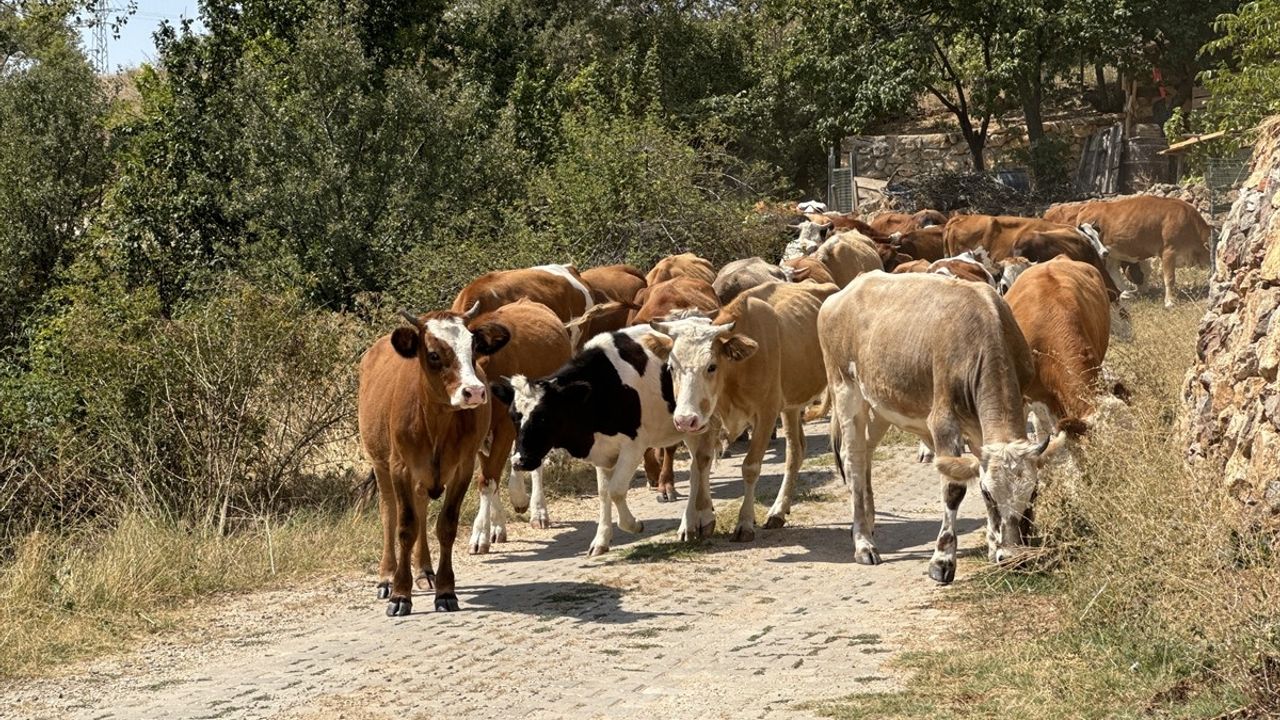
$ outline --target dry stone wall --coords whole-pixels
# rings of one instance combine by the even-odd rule
[[[907,179],[934,172],[971,172],[972,164],[969,148],[962,134],[958,132],[897,135],[854,136],[846,139],[842,148],[842,153],[855,152],[858,175],[878,179]],[[1110,126],[1120,120],[1119,116],[1106,115],[1074,118],[1045,122],[1045,130],[1048,135],[1067,139],[1070,144],[1070,167],[1074,168],[1083,150],[1085,141],[1097,128]],[[991,131],[984,154],[988,168],[996,169],[1026,164],[1018,159],[1018,151],[1026,147],[1025,127],[1016,126],[1008,128],[996,128]]]
[[[1197,350],[1198,360],[1190,371],[1184,393],[1189,406],[1188,453],[1193,463],[1208,467],[1208,477],[1220,478],[1228,494],[1244,505],[1255,509],[1268,524],[1280,524],[1280,389],[1276,383],[1280,365],[1280,221],[1280,117],[1263,129],[1253,157],[1252,169],[1224,223],[1219,239],[1211,284],[1210,307],[1200,327]]]

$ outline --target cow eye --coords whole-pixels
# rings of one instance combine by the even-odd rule
[[[433,365],[439,365],[441,362],[441,358],[438,352],[433,351],[428,354],[427,358],[429,362]]]
[[[717,370],[717,365],[713,363],[708,366],[707,369],[708,374],[713,373]]]

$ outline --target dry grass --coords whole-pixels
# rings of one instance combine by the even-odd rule
[[[204,600],[217,593],[275,587],[320,573],[352,570],[376,562],[378,523],[376,514],[298,514],[275,525],[264,523],[255,531],[243,530],[225,538],[189,525],[135,514],[126,515],[109,530],[79,536],[74,542],[37,532],[29,535],[18,547],[15,559],[0,570],[0,677],[40,674],[65,663],[121,649],[144,636],[172,628],[195,600]]]
[[[1204,306],[1186,301],[1169,312],[1146,297],[1134,306],[1135,342],[1113,344],[1107,361],[1134,393],[1131,411],[1096,429],[1074,458],[1079,470],[1056,467],[1045,480],[1037,510],[1045,551],[1037,568],[1016,572],[968,559],[976,579],[955,599],[959,638],[952,647],[907,655],[901,663],[915,672],[906,692],[852,697],[816,706],[825,715],[843,718],[970,717],[1219,717],[1270,717],[1280,713],[1280,568],[1275,537],[1260,535],[1229,508],[1213,477],[1198,477],[1185,466],[1181,393]]]

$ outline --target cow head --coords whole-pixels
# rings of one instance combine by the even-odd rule
[[[478,315],[479,302],[464,314],[445,312],[430,313],[419,317],[406,312],[401,313],[410,327],[399,327],[391,334],[391,343],[396,352],[403,357],[417,360],[421,368],[428,395],[433,401],[448,405],[455,409],[472,409],[485,404],[488,400],[486,387],[476,374],[475,357],[497,353],[510,339],[510,329],[498,323],[488,322],[469,330],[466,324]]]
[[[1077,231],[1082,239],[1086,241],[1097,253],[1100,259],[1104,261],[1108,258],[1109,253],[1109,249],[1102,243],[1100,235],[1096,228],[1088,222],[1077,226]]]
[[[1020,275],[1031,266],[1031,262],[1027,259],[1022,257],[1012,257],[1001,261],[1001,271],[998,278],[998,284],[997,289],[1002,296],[1006,294]]]
[[[981,458],[971,456],[955,457],[938,456],[934,464],[940,472],[954,480],[966,482],[977,476],[982,495],[988,511],[988,541],[989,557],[998,563],[1016,557],[1025,545],[1031,530],[1032,507],[1038,490],[1039,468],[1066,444],[1068,434],[1063,430],[1039,443],[1018,439],[1007,443],[990,443],[982,447]]]
[[[718,325],[705,318],[689,318],[671,322],[655,322],[650,325],[659,332],[671,337],[673,341],[668,360],[675,400],[673,421],[678,431],[697,434],[706,430],[724,386],[724,364],[744,361],[757,351],[757,343],[746,336],[732,332],[734,322]]]
[[[798,233],[797,237],[789,243],[784,250],[783,260],[788,260],[811,254],[818,249],[827,238],[831,230],[832,225],[817,223],[807,220],[796,225],[788,226]]]
[[[510,415],[517,432],[511,459],[514,470],[531,471],[540,468],[552,449],[564,447],[576,456],[585,456],[589,449],[576,446],[584,436],[575,423],[591,393],[591,386],[585,382],[562,383],[555,377],[532,381],[521,375],[514,375],[509,382],[495,382],[491,387],[495,397],[509,406]],[[591,436],[588,431],[585,436],[588,440]]]

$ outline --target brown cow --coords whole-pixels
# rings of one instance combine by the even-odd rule
[[[897,251],[909,256],[913,259],[933,261],[946,257],[946,252],[944,238],[944,226],[936,225],[915,230],[899,236],[891,242]]]
[[[1069,202],[1052,205],[1044,212],[1043,217],[1046,221],[1052,222],[1064,225],[1074,226],[1078,224],[1078,216],[1081,209],[1092,201],[1081,201],[1079,202]]]
[[[642,307],[632,315],[631,323],[637,325],[665,319],[675,312],[693,310],[710,317],[720,310],[721,304],[712,286],[698,279],[687,277],[677,277],[650,287],[641,293]],[[659,502],[675,501],[679,497],[675,488],[673,465],[677,445],[661,449],[647,449],[644,454],[644,466],[649,485],[657,490],[657,498]]]
[[[692,253],[685,253],[678,255],[668,256],[657,263],[646,276],[646,284],[650,287],[660,282],[681,276],[687,276],[702,280],[709,284],[713,282],[715,277],[715,270],[709,261]]]
[[[1165,293],[1165,307],[1171,307],[1176,283],[1175,272],[1179,260],[1195,263],[1208,263],[1210,226],[1192,205],[1179,199],[1150,196],[1136,196],[1104,202],[1090,202],[1077,213],[1077,222],[1093,225],[1110,252],[1107,262],[1111,275],[1119,286],[1117,265],[1122,262],[1139,262],[1154,257],[1160,257]]]
[[[1042,230],[1057,230],[1071,227],[1056,224],[1037,218],[1028,218],[1012,216],[958,215],[947,221],[944,231],[944,242],[947,255],[955,257],[966,250],[984,248],[993,262],[999,262],[1011,254],[1014,243],[1026,233]]]
[[[792,282],[813,282],[819,284],[830,283],[834,284],[834,280],[825,264],[811,256],[804,256],[785,261],[783,264],[793,269]]]
[[[487,324],[497,324],[510,329],[510,340],[501,350],[478,361],[477,365],[491,381],[521,375],[535,379],[551,375],[573,356],[570,336],[563,323],[545,306],[525,298],[480,316],[469,324],[476,329]],[[488,553],[491,542],[506,542],[505,513],[500,499],[497,495],[498,483],[509,459],[516,432],[508,407],[496,397],[491,400],[488,451],[481,453],[480,474],[475,478],[480,495],[480,506],[473,524],[470,549],[471,554]],[[543,492],[541,469],[532,471],[532,503],[530,525],[543,530],[551,526]],[[530,497],[525,487],[523,473],[513,468],[508,481],[511,501],[517,513],[530,507]],[[588,317],[576,321],[592,322]]]
[[[895,234],[906,234],[922,228],[945,225],[947,221],[947,216],[937,210],[925,209],[912,214],[893,212],[886,212],[878,215],[870,221],[869,225],[876,234],[887,236]]]
[[[460,313],[479,302],[479,312],[485,313],[522,298],[527,298],[550,308],[561,320],[566,322],[585,313],[596,301],[576,268],[570,265],[545,265],[532,268],[489,272],[475,279],[460,291],[451,308],[453,312]],[[574,337],[574,345],[579,348],[584,338]]]
[[[927,272],[956,278],[968,281],[986,284],[994,288],[996,283],[993,275],[980,260],[975,257],[973,252],[966,252],[956,257],[947,258],[931,263]]]
[[[360,369],[358,420],[362,447],[371,464],[379,491],[384,547],[379,568],[379,597],[389,597],[388,616],[408,615],[411,608],[412,573],[410,560],[416,545],[419,587],[435,587],[435,610],[458,610],[452,556],[462,501],[472,477],[478,451],[488,433],[490,411],[483,373],[476,368],[473,358],[498,352],[510,339],[510,328],[491,322],[468,329],[467,324],[479,314],[478,302],[465,313],[439,311],[416,317],[404,314],[408,324],[377,340],[363,356]],[[445,496],[436,527],[440,550],[439,571],[433,575],[425,528],[428,498],[435,499]]]
[[[1016,240],[1009,258],[1023,257],[1034,263],[1043,263],[1059,256],[1065,256],[1075,261],[1087,263],[1093,266],[1102,274],[1108,298],[1113,302],[1119,301],[1120,291],[1108,273],[1104,258],[1097,252],[1102,243],[1095,244],[1097,238],[1089,238],[1081,230],[1065,228],[1059,230],[1030,232]],[[1013,278],[1006,280],[1002,278],[1001,284],[1006,291],[1012,284]]]
[[[626,326],[630,310],[635,308],[634,302],[637,294],[646,287],[645,274],[638,269],[628,264],[618,264],[589,269],[581,273],[581,278],[590,290],[596,303],[603,303],[611,301],[622,303],[615,311],[600,314],[597,319],[589,323],[583,337],[584,341],[602,332],[613,332]]]
[[[769,282],[780,281],[786,282],[791,280],[789,273],[781,266],[772,264],[756,256],[730,262],[720,269],[712,285],[722,305],[728,303],[744,290]]]
[[[682,539],[708,535],[716,523],[709,490],[710,465],[723,428],[733,438],[752,427],[751,440],[743,459],[744,498],[733,540],[750,542],[755,536],[755,487],[771,430],[782,416],[787,440],[786,470],[775,502],[769,511],[765,528],[782,528],[789,512],[798,473],[806,451],[801,415],[807,405],[824,391],[826,384],[816,323],[822,301],[838,290],[835,285],[772,283],[744,291],[714,319],[692,318],[652,324],[673,339],[668,361],[675,400],[673,421],[677,429],[690,435],[686,439],[692,458],[689,499],[678,536]]]
[[[812,253],[811,257],[819,261],[826,267],[837,286],[843,287],[860,274],[872,270],[883,269],[883,264],[873,242],[864,235],[855,231],[847,231],[835,235],[829,238]]]
[[[1099,391],[1099,376],[1108,346],[1110,331],[1110,309],[1102,272],[1092,265],[1061,257],[1033,266],[1021,274],[1005,298],[1031,350],[1035,374],[1023,391],[1042,427],[1049,428],[1064,420],[1063,426],[1076,426],[1070,420],[1087,422],[1094,412]]]
[[[931,261],[923,259],[900,264],[891,271],[895,274],[916,273],[924,273],[929,272]]]

